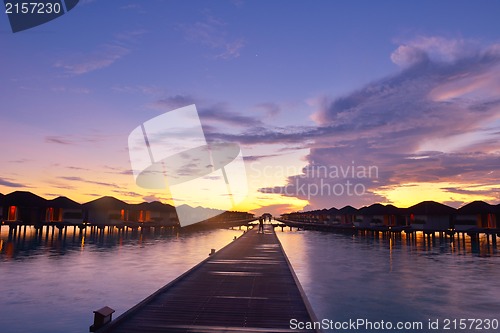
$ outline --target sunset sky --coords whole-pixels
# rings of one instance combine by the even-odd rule
[[[21,32],[12,34],[6,14],[0,14],[0,123],[1,127],[0,194],[24,189],[47,198],[63,195],[83,203],[108,194],[131,203],[156,200],[171,202],[168,190],[144,189],[134,184],[126,141],[132,130],[149,119],[180,107],[196,104],[208,142],[239,142],[245,161],[249,190],[247,199],[234,209],[276,213],[351,205],[358,207],[376,202],[406,207],[424,200],[434,200],[457,207],[468,201],[479,200],[500,203],[500,11],[500,1],[252,1],[82,0],[73,10],[52,22]],[[220,196],[209,202],[197,202],[192,204],[217,208]],[[358,193],[347,194],[349,183]]]

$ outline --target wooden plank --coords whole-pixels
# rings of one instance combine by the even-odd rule
[[[164,287],[98,331],[98,333],[117,333],[140,332],[149,333],[164,332],[318,332],[314,330],[290,330],[290,319],[305,322],[317,321],[271,225],[266,225],[264,234],[260,234],[255,230],[250,231]]]

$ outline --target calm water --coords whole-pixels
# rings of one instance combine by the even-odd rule
[[[410,242],[407,238],[382,239],[307,231],[280,232],[277,228],[277,233],[319,319],[327,319],[339,322],[364,318],[373,321],[421,321],[427,325],[428,319],[493,318],[500,319],[500,254],[483,239],[479,246],[472,246],[468,240],[464,243],[445,241],[425,242],[422,237]],[[243,232],[238,230],[221,230],[185,233],[178,233],[170,229],[161,234],[147,233],[107,234],[93,235],[88,232],[84,237],[70,228],[65,236],[49,231],[37,236],[34,228],[29,228],[9,241],[7,226],[0,229],[0,333],[33,332],[49,333],[87,332],[92,320],[92,311],[106,305],[116,309],[115,317],[129,308],[206,257],[211,248],[219,249]]]
[[[478,246],[470,243],[470,238],[465,241],[441,241],[429,242],[419,235],[415,240],[406,239],[404,233],[401,238],[381,239],[365,236],[350,236],[338,234],[306,231],[277,233],[309,299],[319,320],[326,319],[338,322],[361,319],[366,319],[371,322],[391,321],[395,326],[397,322],[421,322],[428,326],[429,318],[434,322],[439,319],[440,332],[471,332],[471,330],[442,330],[446,319],[496,319],[500,321],[500,253],[483,238]],[[423,330],[404,330],[404,332],[430,332],[425,325]],[[359,332],[381,332],[381,330],[360,329]],[[499,328],[489,332],[500,332]]]
[[[116,310],[115,317],[131,307],[208,256],[211,248],[219,249],[232,241],[233,237],[241,235],[243,231],[229,230],[220,230],[191,233],[178,233],[171,229],[160,235],[152,233],[137,233],[92,235],[88,231],[85,237],[80,237],[77,230],[73,238],[73,229],[69,229],[65,239],[55,228],[55,234],[44,232],[41,238],[35,236],[35,228],[28,228],[25,238],[22,232],[14,242],[8,242],[8,228],[4,226],[1,230],[2,249],[0,253],[0,333],[24,332],[56,333],[87,332],[93,320],[93,311],[107,305]]]

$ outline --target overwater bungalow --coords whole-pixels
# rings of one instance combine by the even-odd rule
[[[458,209],[455,221],[455,230],[459,231],[463,230],[467,230],[475,228],[496,228],[497,214],[497,207],[482,201],[475,201],[466,205],[465,205]]]
[[[363,207],[359,210],[355,220],[354,225],[359,227],[382,226],[397,226],[404,225],[404,218],[402,212],[402,210],[392,205],[383,205],[379,203]]]
[[[327,212],[327,219],[326,223],[329,224],[334,224],[336,225],[341,223],[341,216],[338,209],[334,207],[331,207]]]
[[[341,220],[341,224],[348,224],[353,225],[356,220],[356,215],[358,214],[358,210],[352,206],[348,205],[340,209],[338,212],[340,216]]]
[[[83,204],[84,220],[90,223],[100,225],[119,225],[129,220],[129,204],[110,196],[106,196]]]
[[[177,216],[175,209],[172,205],[162,203],[158,201],[153,202],[149,203],[146,202],[134,205],[130,205],[129,217],[129,221],[134,221],[140,223],[154,223],[159,225],[170,226],[178,225],[178,221]]]
[[[456,209],[446,205],[432,201],[425,201],[408,208],[407,213],[411,227],[416,230],[446,230],[453,227],[454,217],[456,213]]]
[[[49,200],[45,203],[47,204],[45,211],[45,222],[55,222],[75,224],[79,224],[83,223],[83,214],[82,205],[66,197],[61,196],[51,200]]]
[[[3,220],[10,223],[15,222],[30,224],[36,224],[41,222],[44,218],[46,203],[46,199],[38,196],[30,192],[24,191],[16,191],[3,196]]]

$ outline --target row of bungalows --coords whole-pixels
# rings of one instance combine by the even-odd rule
[[[500,227],[500,204],[496,205],[491,205],[482,201],[475,201],[465,205],[457,209],[443,204],[431,201],[426,201],[406,209],[409,222],[413,229],[420,230],[442,230],[453,229],[457,231],[465,231],[478,228],[481,229],[496,229]]]
[[[110,196],[105,196],[89,202],[82,205],[84,216],[84,221],[98,225],[120,225],[128,222],[135,223],[152,223],[164,226],[172,226],[178,224],[177,215],[173,206],[156,201],[150,203],[146,202],[135,204],[130,204]]]
[[[357,209],[351,206],[346,206],[340,209],[333,208],[311,211],[290,213],[281,215],[283,219],[300,222],[311,223],[350,225],[362,228],[378,226],[410,226],[416,230],[443,230],[454,229],[458,231],[464,231],[476,228],[488,228],[495,229],[500,227],[500,204],[495,206],[481,201],[475,201],[465,205],[458,209],[433,201],[425,201],[407,208],[400,208],[390,205],[375,204]]]
[[[3,196],[2,209],[2,221],[14,223],[23,222],[21,223],[32,224],[47,222],[77,221],[81,222],[82,218],[82,212],[79,204],[65,197],[61,197],[51,200],[47,200],[30,192],[21,191],[17,191]]]
[[[146,224],[162,226],[179,226],[179,221],[176,209],[171,205],[162,203],[158,201],[135,204],[130,204],[110,196],[105,196],[83,204],[78,203],[66,197],[59,197],[51,200],[47,200],[30,192],[22,191],[17,191],[9,194],[0,196],[0,222],[29,224],[52,223],[79,224],[88,223],[96,225],[103,225]],[[253,218],[253,214],[232,211],[226,212],[199,207],[193,208],[184,204],[181,208],[186,216],[186,212],[193,214],[197,221],[210,219],[212,216],[215,221],[227,221],[244,220]]]
[[[65,197],[58,197],[51,200],[47,200],[30,192],[22,191],[17,191],[9,194],[0,196],[0,221],[7,223],[19,223],[28,224],[53,223],[80,224],[85,222],[100,225],[118,225],[126,222],[147,223],[153,222],[162,225],[177,225],[178,221],[174,206],[157,202],[134,204],[129,204],[112,197],[104,197],[82,204]]]
[[[283,219],[292,221],[308,223],[315,223],[337,225],[339,224],[352,225],[356,218],[356,215],[358,211],[357,209],[351,206],[345,206],[344,208],[338,209],[334,207],[327,209],[318,210],[302,212],[297,212],[286,214],[282,214],[281,217]]]

